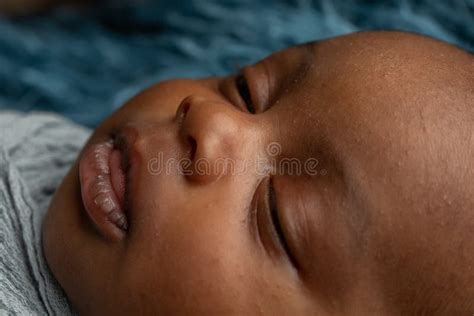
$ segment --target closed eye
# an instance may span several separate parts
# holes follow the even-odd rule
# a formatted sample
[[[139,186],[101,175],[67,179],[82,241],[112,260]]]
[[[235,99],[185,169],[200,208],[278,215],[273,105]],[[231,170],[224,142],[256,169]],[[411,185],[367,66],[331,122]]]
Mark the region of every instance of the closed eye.
[[[271,178],[269,181],[268,202],[271,219],[274,229],[279,240],[281,246],[289,259],[295,267],[297,267],[297,263],[295,258],[292,254],[291,250],[289,246],[281,223],[278,209],[277,205],[276,194],[273,184],[273,180]]]
[[[271,177],[267,177],[262,180],[258,186],[252,203],[251,210],[252,218],[255,217],[254,227],[255,225],[257,235],[263,247],[272,258],[281,258],[285,257],[295,268],[298,268],[297,262],[294,257],[288,244],[280,218],[277,206],[276,192],[274,191]]]
[[[252,114],[256,113],[254,104],[253,104],[250,90],[247,81],[245,77],[242,73],[239,73],[236,77],[235,81],[236,87],[237,90],[246,107],[247,111]]]

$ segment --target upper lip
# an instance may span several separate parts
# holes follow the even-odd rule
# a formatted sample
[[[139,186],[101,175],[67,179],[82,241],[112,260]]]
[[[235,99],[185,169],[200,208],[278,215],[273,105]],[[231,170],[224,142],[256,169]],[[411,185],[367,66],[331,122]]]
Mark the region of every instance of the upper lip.
[[[130,150],[136,136],[136,131],[133,127],[127,126],[120,129],[116,129],[111,133],[115,148],[121,151],[122,155],[121,166],[125,176],[124,206],[124,212],[129,216],[131,205],[130,187],[131,185],[131,171],[132,163],[130,157]]]
[[[122,131],[123,130],[117,130],[112,133],[112,137],[113,143],[115,148],[121,151],[122,155],[121,166],[125,173],[126,177],[126,179],[129,178],[127,174],[130,167],[129,152],[129,143],[127,139],[127,138]]]

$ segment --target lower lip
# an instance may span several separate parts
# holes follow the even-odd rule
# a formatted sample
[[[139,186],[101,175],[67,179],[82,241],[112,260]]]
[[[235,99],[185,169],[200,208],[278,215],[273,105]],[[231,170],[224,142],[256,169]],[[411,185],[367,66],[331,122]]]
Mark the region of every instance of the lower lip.
[[[127,218],[123,209],[124,199],[125,176],[121,166],[122,152],[114,147],[112,140],[108,140],[90,145],[86,148],[81,157],[79,165],[79,174],[81,186],[81,193],[84,206],[90,218],[96,227],[103,236],[113,241],[123,239],[128,227]]]

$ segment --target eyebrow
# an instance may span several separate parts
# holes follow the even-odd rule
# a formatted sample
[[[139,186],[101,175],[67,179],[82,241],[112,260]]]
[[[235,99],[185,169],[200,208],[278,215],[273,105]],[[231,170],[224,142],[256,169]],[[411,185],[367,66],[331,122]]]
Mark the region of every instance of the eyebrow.
[[[304,81],[308,76],[309,70],[313,67],[315,60],[315,49],[314,51],[315,45],[319,42],[313,41],[309,42],[308,42],[298,45],[297,47],[304,50],[305,51],[304,56],[300,61],[297,66],[296,74],[294,78],[295,80],[300,81]]]
[[[314,56],[315,50],[315,46],[318,46],[319,42],[320,41],[310,41],[308,42],[307,42],[300,44],[300,47],[306,50],[307,52],[308,53]]]

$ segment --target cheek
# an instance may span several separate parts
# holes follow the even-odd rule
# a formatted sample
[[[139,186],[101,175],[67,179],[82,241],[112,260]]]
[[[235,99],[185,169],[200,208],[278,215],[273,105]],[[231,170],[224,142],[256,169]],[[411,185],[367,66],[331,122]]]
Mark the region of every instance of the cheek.
[[[299,300],[295,299],[298,293],[288,280],[285,270],[271,260],[259,246],[250,232],[247,220],[247,208],[244,189],[241,193],[237,187],[230,189],[224,185],[202,191],[194,188],[185,192],[169,183],[157,197],[146,200],[146,196],[152,196],[152,187],[141,195],[143,203],[137,211],[141,211],[144,219],[140,221],[134,235],[130,237],[129,247],[124,262],[123,271],[119,274],[123,278],[121,288],[126,290],[127,301],[133,301],[135,306],[154,306],[155,310],[165,314],[174,313],[195,313],[230,314],[241,313],[250,314],[283,304],[285,306],[294,306]]]
[[[126,260],[128,266],[123,274],[129,276],[127,282],[138,289],[144,299],[148,301],[157,297],[163,311],[176,312],[178,306],[184,310],[196,311],[200,309],[207,309],[211,306],[222,313],[228,309],[245,306],[246,296],[252,292],[252,282],[258,270],[253,263],[256,256],[245,224],[239,217],[230,215],[242,213],[241,209],[233,209],[229,203],[209,202],[204,203],[196,199],[192,203],[182,204],[178,203],[173,207],[166,208],[166,216],[150,216],[143,224],[132,243]]]
[[[103,307],[112,305],[114,280],[119,271],[117,262],[120,257],[120,250],[103,241],[94,230],[86,217],[81,205],[77,173],[77,168],[75,164],[58,189],[50,205],[43,227],[43,247],[46,259],[50,269],[66,293],[69,300],[77,311],[91,312],[88,308],[99,306]]]

